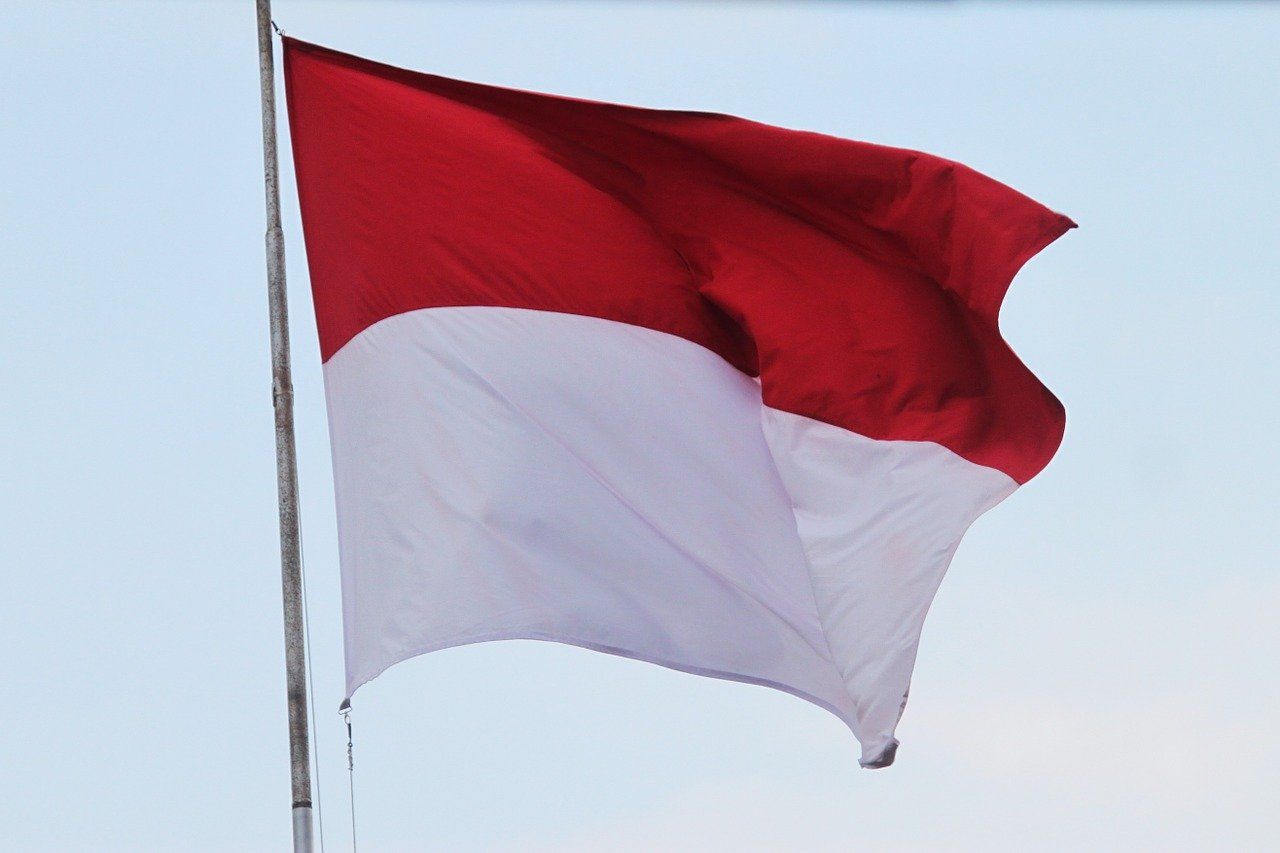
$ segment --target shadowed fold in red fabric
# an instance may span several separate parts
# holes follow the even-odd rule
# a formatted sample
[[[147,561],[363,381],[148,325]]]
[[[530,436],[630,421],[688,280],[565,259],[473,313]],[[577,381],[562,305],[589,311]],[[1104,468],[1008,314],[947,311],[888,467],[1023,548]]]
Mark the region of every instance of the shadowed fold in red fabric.
[[[997,328],[1000,304],[1017,269],[1072,225],[1069,219],[960,164],[915,152],[777,128],[723,115],[643,109],[508,90],[406,71],[286,38],[285,69],[293,150],[328,394],[338,498],[349,692],[398,660],[448,646],[499,638],[548,639],[787,690],[829,709],[854,729],[869,767],[890,763],[924,613],[967,524],[1047,465],[1063,435],[1063,408],[1007,347]]]

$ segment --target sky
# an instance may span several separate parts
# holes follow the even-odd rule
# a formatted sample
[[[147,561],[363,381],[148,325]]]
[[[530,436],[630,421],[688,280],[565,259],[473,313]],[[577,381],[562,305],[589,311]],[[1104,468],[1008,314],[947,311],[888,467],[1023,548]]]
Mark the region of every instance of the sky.
[[[648,106],[728,112],[772,123],[927,151],[966,162],[1070,216],[1080,224],[1019,274],[1001,316],[1004,336],[1068,409],[1066,442],[1047,471],[973,525],[928,617],[895,766],[862,772],[850,732],[829,713],[784,694],[545,643],[505,642],[439,652],[397,665],[355,695],[356,804],[360,849],[453,851],[1258,850],[1280,847],[1280,512],[1280,238],[1280,5],[1212,3],[978,3],[276,2],[275,17],[288,34],[406,67],[489,83]],[[258,83],[252,2],[13,2],[0,4],[0,632],[0,846],[15,850],[277,851],[289,845],[289,794],[265,285]],[[321,374],[285,127],[284,201],[320,794],[326,850],[350,845],[334,510]]]

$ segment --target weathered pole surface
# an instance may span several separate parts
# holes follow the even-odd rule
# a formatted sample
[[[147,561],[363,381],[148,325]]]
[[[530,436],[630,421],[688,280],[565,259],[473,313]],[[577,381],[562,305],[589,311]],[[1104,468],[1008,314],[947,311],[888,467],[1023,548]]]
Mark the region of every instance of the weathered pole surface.
[[[276,121],[274,64],[270,0],[256,0],[267,227],[265,235],[279,516],[286,667],[286,679],[292,795],[293,841],[295,853],[311,853],[313,848],[309,734],[308,725],[299,528],[298,493],[284,252],[281,222]]]

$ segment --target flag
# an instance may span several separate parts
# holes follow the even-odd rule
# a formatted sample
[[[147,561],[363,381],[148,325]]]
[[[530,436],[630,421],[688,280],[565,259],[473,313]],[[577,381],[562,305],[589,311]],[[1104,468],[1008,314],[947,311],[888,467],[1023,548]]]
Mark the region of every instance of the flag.
[[[1023,263],[1074,223],[966,166],[926,154],[773,127],[725,115],[645,109],[496,88],[402,70],[286,38],[285,73],[291,136],[326,387],[337,505],[348,695],[398,661],[448,647],[514,637],[567,643],[689,672],[778,688],[826,708],[851,727],[869,768],[891,764],[925,613],[966,527],[1046,466],[1063,436],[1064,410],[1001,339],[997,314],[1010,281]]]

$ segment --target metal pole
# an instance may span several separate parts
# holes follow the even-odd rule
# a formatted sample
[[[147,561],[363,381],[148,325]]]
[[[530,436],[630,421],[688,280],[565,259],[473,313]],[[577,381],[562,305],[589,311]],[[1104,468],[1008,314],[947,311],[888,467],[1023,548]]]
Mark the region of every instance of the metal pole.
[[[305,680],[306,675],[298,518],[298,494],[286,285],[280,207],[272,30],[270,0],[256,0],[263,140],[264,174],[267,222],[266,251],[278,495],[291,782],[294,853],[311,853],[313,848],[309,737]]]

